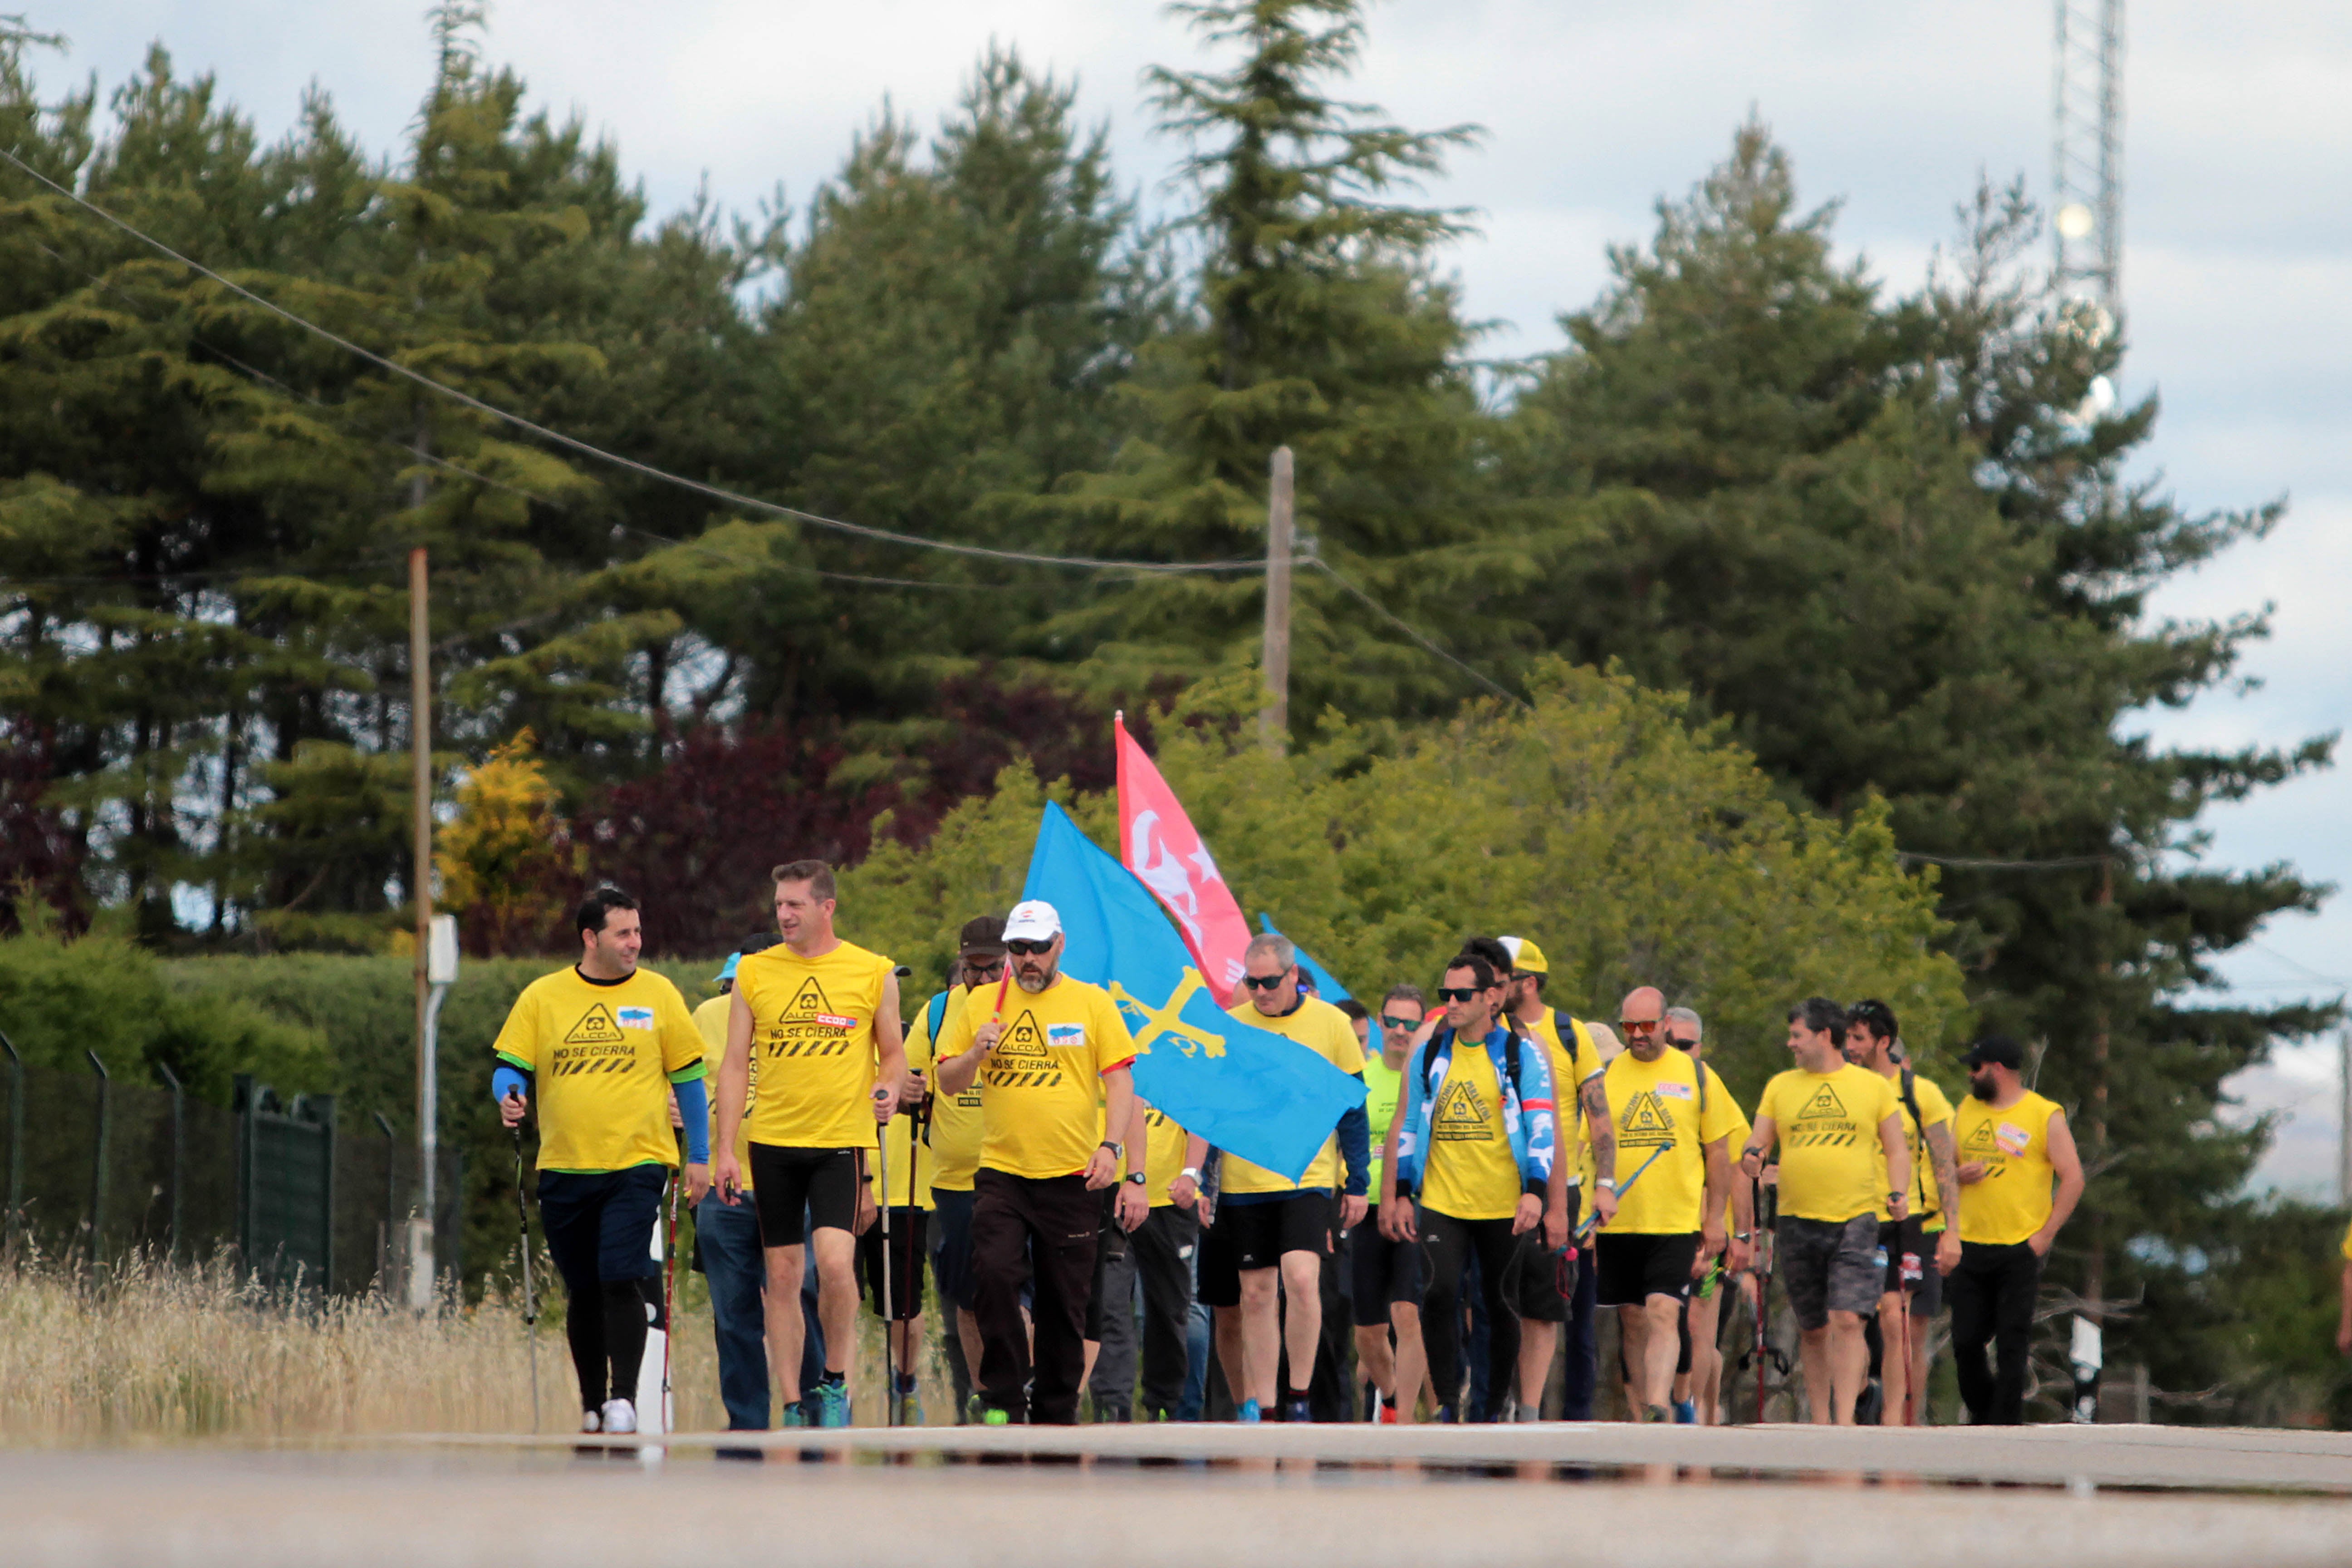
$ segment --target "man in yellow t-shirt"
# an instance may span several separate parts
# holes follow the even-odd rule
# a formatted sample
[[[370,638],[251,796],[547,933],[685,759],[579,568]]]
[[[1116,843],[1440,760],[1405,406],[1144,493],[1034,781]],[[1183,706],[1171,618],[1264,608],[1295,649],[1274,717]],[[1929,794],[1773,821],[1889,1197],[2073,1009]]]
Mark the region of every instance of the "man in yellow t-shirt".
[[[1535,942],[1516,935],[1497,939],[1510,961],[1506,999],[1507,1012],[1547,1046],[1552,1063],[1561,1148],[1554,1163],[1554,1180],[1562,1185],[1572,1238],[1607,1223],[1616,1207],[1616,1136],[1601,1085],[1602,1063],[1590,1025],[1547,1005],[1542,994],[1549,978],[1548,960]],[[1557,1331],[1549,1325],[1527,1325],[1521,1345],[1522,1376],[1533,1376],[1537,1362],[1548,1372],[1556,1338],[1567,1342],[1561,1418],[1590,1420],[1598,1364],[1596,1271],[1585,1258],[1578,1271],[1567,1322]]]
[[[1911,1392],[1925,1389],[1930,1335],[1927,1327],[1941,1310],[1944,1271],[1958,1264],[1960,1244],[1958,1229],[1948,1221],[1960,1210],[1951,1104],[1938,1085],[1913,1071],[1904,1058],[1895,1016],[1885,1001],[1868,998],[1851,1006],[1843,1049],[1848,1061],[1878,1074],[1895,1087],[1911,1163],[1910,1217],[1896,1223],[1880,1207],[1880,1244],[1888,1258],[1884,1290],[1878,1307],[1881,1425],[1916,1424]]]
[[[820,1425],[846,1426],[851,1408],[848,1381],[857,1300],[855,1236],[863,1215],[863,1159],[877,1147],[877,1126],[893,1117],[908,1090],[895,967],[889,959],[841,941],[835,931],[835,884],[830,866],[808,859],[773,868],[774,905],[782,942],[739,963],[720,1081],[717,1184],[723,1200],[733,1202],[747,1184],[735,1144],[748,1131],[751,1196],[759,1216],[768,1276],[765,1307],[771,1368],[782,1385],[786,1426],[801,1425],[802,1318],[796,1301],[808,1248],[814,1252],[826,1366],[816,1389]],[[761,1060],[756,1104],[749,1095],[753,1051]]]
[[[1526,1321],[1561,1322],[1568,1304],[1558,1287],[1558,1256],[1569,1236],[1561,1188],[1552,1182],[1557,1136],[1549,1055],[1503,1012],[1505,976],[1485,952],[1467,948],[1446,964],[1439,994],[1444,1024],[1412,1048],[1403,1068],[1405,1104],[1391,1126],[1383,1154],[1380,1226],[1391,1242],[1424,1242],[1428,1273],[1423,1323],[1433,1389],[1444,1420],[1463,1418],[1462,1287],[1470,1258],[1477,1258],[1491,1335],[1487,1408],[1468,1413],[1474,1419],[1495,1419],[1516,1400],[1520,1419],[1536,1420],[1544,1390],[1522,1382],[1518,1348]]]
[[[1746,1244],[1728,1241],[1722,1217],[1730,1194],[1730,1142],[1741,1119],[1727,1089],[1706,1064],[1668,1047],[1664,994],[1644,985],[1628,993],[1621,1005],[1619,1026],[1628,1045],[1601,1074],[1608,1115],[1615,1131],[1621,1176],[1615,1214],[1600,1231],[1595,1246],[1598,1306],[1617,1309],[1627,1369],[1633,1373],[1634,1418],[1650,1423],[1673,1420],[1671,1384],[1681,1359],[1682,1315],[1693,1284],[1706,1276],[1715,1257],[1731,1247],[1733,1268],[1746,1264]]]
[[[1851,1426],[1866,1379],[1868,1353],[1863,1321],[1876,1306],[1886,1268],[1877,1242],[1881,1199],[1895,1221],[1909,1214],[1910,1168],[1895,1089],[1875,1073],[1846,1062],[1842,1047],[1848,1019],[1843,1006],[1815,996],[1790,1010],[1788,1045],[1797,1065],[1768,1082],[1741,1161],[1744,1174],[1759,1177],[1767,1152],[1780,1144],[1776,1264],[1801,1334],[1801,1352],[1811,1421]]]
[[[947,1344],[958,1424],[968,1422],[982,1349],[972,1286],[971,1230],[975,1179],[982,1135],[982,1095],[976,1080],[956,1095],[938,1088],[934,1076],[920,1087],[926,1152],[922,1163],[934,1213],[929,1243],[932,1276],[941,1305],[950,1313],[954,1331]],[[989,1005],[1006,986],[1003,918],[985,914],[967,921],[959,934],[958,956],[950,969],[948,986],[920,1008],[911,1026],[909,1050],[936,1064],[938,1047],[967,1005]]]
[[[695,1209],[697,1254],[709,1290],[721,1397],[731,1430],[766,1430],[770,1424],[772,1390],[768,1373],[762,1300],[765,1269],[756,1213],[750,1204],[729,1205],[715,1191],[706,1193]],[[775,944],[773,934],[749,939],[725,963],[716,979],[719,993],[696,1007],[692,1018],[703,1042],[706,1069],[715,1072],[724,1060],[727,1025],[737,968],[743,955]],[[740,1137],[736,1152],[739,1163],[748,1163],[748,1142]],[[717,1108],[711,1106],[711,1136],[717,1134]],[[804,1303],[804,1316],[814,1314],[814,1305]],[[750,1093],[756,1098],[756,1073]]]
[[[535,981],[519,996],[494,1044],[493,1089],[505,1126],[520,1127],[536,1086],[540,1126],[538,1195],[547,1246],[568,1293],[567,1334],[583,1406],[582,1430],[633,1434],[648,1316],[640,1284],[657,1271],[651,1249],[662,1194],[679,1152],[668,1115],[674,1089],[688,1145],[684,1182],[688,1203],[699,1200],[710,1179],[705,1071],[696,1027],[675,984],[637,964],[643,939],[638,907],[627,894],[607,885],[588,896],[575,917],[583,953],[577,964]]]
[[[1298,1385],[1313,1373],[1321,1334],[1321,1272],[1335,1230],[1353,1227],[1366,1213],[1370,1167],[1368,1121],[1360,1100],[1344,1113],[1301,1179],[1296,1181],[1227,1152],[1210,1232],[1203,1244],[1230,1258],[1230,1274],[1204,1261],[1202,1300],[1216,1310],[1238,1310],[1244,1385],[1234,1390],[1241,1422],[1252,1422],[1275,1406],[1278,1366],[1286,1348],[1293,1386],[1280,1392],[1283,1420],[1311,1421],[1307,1389]],[[1244,950],[1243,1000],[1227,1011],[1235,1019],[1298,1043],[1361,1081],[1365,1062],[1352,1026],[1335,1005],[1302,992],[1296,945],[1277,933],[1255,936]],[[1218,1299],[1212,1279],[1232,1278],[1236,1300]]]
[[[1964,1057],[1971,1090],[1957,1110],[1958,1179],[1966,1194],[1959,1217],[1961,1257],[1947,1279],[1952,1316],[1952,1350],[1961,1394],[1973,1425],[2021,1425],[2034,1308],[2042,1263],[2081,1196],[2085,1180],[2065,1114],[2054,1102],[2024,1088],[2021,1076],[2024,1057],[2017,1042],[2003,1035],[1980,1037]],[[1989,1342],[1997,1358],[1997,1369],[1986,1363]]]
[[[1065,941],[1057,910],[1043,900],[1026,900],[1010,911],[1003,932],[1015,994],[1007,996],[1001,1016],[968,1002],[937,1047],[937,1083],[941,1093],[958,1094],[977,1079],[982,1087],[983,1128],[972,1219],[974,1290],[982,1343],[980,1388],[986,1424],[1075,1424],[1085,1370],[1085,1329],[1101,1219],[1101,1194],[1127,1169],[1143,1173],[1145,1152],[1103,1132],[1129,1126],[1134,1106],[1131,1034],[1108,991],[1059,973]],[[1131,1233],[1149,1209],[1142,1186],[1122,1184],[1118,1198],[1118,1222]],[[1021,1289],[1025,1281],[1034,1293],[1034,1332],[1022,1312]]]
[[[2340,1354],[2352,1355],[2352,1228],[2348,1228],[2340,1249],[2344,1261],[2339,1283],[2340,1310],[2336,1346]]]

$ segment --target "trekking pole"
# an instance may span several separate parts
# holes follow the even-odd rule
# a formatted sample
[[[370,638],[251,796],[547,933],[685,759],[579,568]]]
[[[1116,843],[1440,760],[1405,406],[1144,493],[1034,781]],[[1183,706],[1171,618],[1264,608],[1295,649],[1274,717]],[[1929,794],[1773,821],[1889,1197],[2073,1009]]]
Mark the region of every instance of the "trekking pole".
[[[677,1238],[681,1180],[674,1173],[670,1184],[667,1233],[664,1259],[663,1361],[660,1386],[661,1431],[667,1433],[675,1428],[672,1375],[672,1355],[677,1327],[675,1318],[675,1285]]]
[[[892,1331],[890,1197],[887,1153],[888,1122],[885,1121],[877,1137],[877,1156],[880,1189],[881,1266],[880,1315],[883,1321],[883,1355],[885,1365],[885,1426],[896,1426],[897,1386],[893,1355]]]
[[[536,1304],[526,1204],[523,1187],[523,1149],[521,1126],[518,1123],[512,1130],[515,1146],[515,1190],[523,1277],[523,1311],[530,1373],[533,1435],[539,1433],[540,1404],[536,1331]]]
[[[1767,1331],[1770,1272],[1769,1250],[1756,1271],[1757,1290],[1754,1310],[1755,1324],[1754,1338],[1756,1424],[1763,1425],[1766,1415],[1766,1381],[1769,1361],[1769,1344]],[[1772,1219],[1777,1205],[1777,1193],[1768,1193],[1759,1177],[1756,1178],[1755,1212]],[[1769,1247],[1773,1239],[1767,1223],[1760,1220],[1757,1226],[1759,1241]]]

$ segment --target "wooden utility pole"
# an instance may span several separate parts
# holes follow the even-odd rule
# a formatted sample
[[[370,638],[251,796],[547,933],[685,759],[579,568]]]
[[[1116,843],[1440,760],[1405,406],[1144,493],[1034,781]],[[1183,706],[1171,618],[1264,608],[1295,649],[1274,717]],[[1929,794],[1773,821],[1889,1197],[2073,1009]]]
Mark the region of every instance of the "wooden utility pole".
[[[1273,452],[1269,497],[1263,666],[1268,700],[1261,714],[1262,735],[1266,747],[1278,754],[1286,750],[1292,587],[1292,562],[1295,549],[1294,462],[1290,448],[1284,445]]]
[[[427,550],[420,545],[409,552],[413,837],[412,896],[415,919],[414,984],[415,1015],[417,1129],[422,1213],[411,1237],[411,1300],[428,1300],[434,1267],[433,1224],[437,1155],[436,1088],[428,1016],[428,964],[431,943],[432,797],[431,743],[432,733]],[[423,1269],[423,1292],[415,1271]]]

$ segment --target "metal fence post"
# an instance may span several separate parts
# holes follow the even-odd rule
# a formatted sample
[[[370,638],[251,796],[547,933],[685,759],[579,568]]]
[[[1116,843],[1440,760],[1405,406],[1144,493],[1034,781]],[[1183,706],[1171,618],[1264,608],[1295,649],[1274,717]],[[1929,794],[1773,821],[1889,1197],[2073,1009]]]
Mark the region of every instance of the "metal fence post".
[[[110,1121],[110,1076],[94,1049],[86,1049],[85,1056],[98,1078],[96,1133],[92,1162],[89,1209],[89,1258],[94,1264],[103,1258],[102,1228],[107,1192],[107,1171]]]
[[[336,1096],[323,1094],[313,1099],[322,1127],[322,1178],[320,1199],[322,1220],[321,1296],[332,1295],[334,1286],[336,1187],[335,1172],[338,1125]]]
[[[19,1053],[4,1033],[0,1031],[0,1048],[5,1048],[8,1065],[9,1092],[8,1113],[8,1147],[5,1215],[0,1215],[0,1242],[13,1242],[19,1223],[22,1197],[26,1081],[24,1067]]]
[[[239,1074],[234,1078],[233,1108],[236,1115],[235,1233],[241,1268],[249,1270],[258,1267],[254,1257],[256,1186],[254,1179],[257,1095],[256,1080],[251,1074]]]
[[[167,1085],[172,1097],[171,1112],[170,1192],[167,1225],[167,1261],[177,1264],[182,1240],[185,1141],[184,1086],[167,1064],[159,1061],[156,1068]]]
[[[386,1297],[397,1295],[393,1287],[394,1223],[397,1212],[398,1192],[395,1155],[398,1142],[394,1128],[381,1110],[373,1113],[373,1120],[385,1140],[383,1216],[379,1227],[379,1263],[378,1288]]]

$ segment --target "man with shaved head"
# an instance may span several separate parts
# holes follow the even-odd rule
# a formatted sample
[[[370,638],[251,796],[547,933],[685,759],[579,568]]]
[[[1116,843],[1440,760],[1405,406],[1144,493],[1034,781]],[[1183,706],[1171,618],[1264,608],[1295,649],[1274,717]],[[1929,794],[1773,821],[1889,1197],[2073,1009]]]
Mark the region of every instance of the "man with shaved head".
[[[1671,1421],[1671,1387],[1680,1352],[1680,1317],[1689,1290],[1728,1241],[1723,1219],[1729,1190],[1729,1142],[1739,1130],[1739,1113],[1711,1072],[1688,1055],[1667,1049],[1664,995],[1655,987],[1642,986],[1624,996],[1618,1023],[1627,1047],[1603,1072],[1602,1083],[1618,1148],[1618,1209],[1597,1240],[1598,1301],[1617,1308],[1635,1419],[1647,1422]],[[1730,1242],[1730,1268],[1745,1266],[1746,1244]]]

